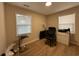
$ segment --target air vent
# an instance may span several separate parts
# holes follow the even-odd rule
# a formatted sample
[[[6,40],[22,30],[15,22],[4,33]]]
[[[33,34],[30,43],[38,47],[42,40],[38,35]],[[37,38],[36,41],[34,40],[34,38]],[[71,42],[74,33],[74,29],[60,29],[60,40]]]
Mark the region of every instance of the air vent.
[[[28,5],[23,5],[26,7],[31,7]]]

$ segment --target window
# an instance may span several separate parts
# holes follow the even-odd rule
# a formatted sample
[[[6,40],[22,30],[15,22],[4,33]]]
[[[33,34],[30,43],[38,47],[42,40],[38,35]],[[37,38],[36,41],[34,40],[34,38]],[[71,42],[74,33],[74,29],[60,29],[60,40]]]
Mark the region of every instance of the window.
[[[16,14],[16,27],[17,35],[25,34],[30,33],[31,33],[31,16],[27,16],[18,14]]]
[[[69,14],[71,15],[59,16],[59,29],[66,29],[70,28],[70,32],[73,33],[75,33],[75,14]]]

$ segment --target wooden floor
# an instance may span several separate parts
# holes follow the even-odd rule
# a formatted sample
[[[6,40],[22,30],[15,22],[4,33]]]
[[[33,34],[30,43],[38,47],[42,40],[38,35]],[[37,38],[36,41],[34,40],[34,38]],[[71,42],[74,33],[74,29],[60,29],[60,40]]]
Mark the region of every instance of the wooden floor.
[[[26,46],[29,47],[23,52],[19,54],[22,56],[79,56],[79,46],[74,45],[66,46],[62,44],[57,43],[57,45],[52,47],[51,47],[47,45],[46,45],[44,40],[41,40],[37,41]]]

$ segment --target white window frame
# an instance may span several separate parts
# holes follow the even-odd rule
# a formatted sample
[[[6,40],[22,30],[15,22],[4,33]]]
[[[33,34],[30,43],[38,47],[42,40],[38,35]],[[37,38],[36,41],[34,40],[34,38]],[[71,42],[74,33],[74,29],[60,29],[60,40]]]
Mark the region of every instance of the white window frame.
[[[59,27],[61,26],[59,25],[65,25],[66,26],[70,24],[71,26],[71,23],[73,27],[72,27],[73,29],[72,32],[70,28],[70,32],[74,34],[75,32],[75,13],[71,14],[62,16],[59,16],[58,23],[58,29],[63,29]],[[65,29],[67,28],[62,27]],[[62,21],[61,22],[61,20],[62,20]]]
[[[32,16],[20,15],[22,14],[16,14],[16,35],[19,36],[17,35],[28,34],[32,32]],[[17,17],[20,17],[18,16],[23,17],[21,21],[21,18],[19,23],[18,21],[18,18]],[[25,25],[26,27],[29,26],[31,28],[27,31],[27,29],[26,29],[25,28]],[[26,16],[27,17],[28,17],[28,22],[26,22],[27,20]],[[23,29],[23,32],[18,32],[21,31],[22,31],[22,29],[23,27],[24,29]],[[25,29],[26,31],[26,33],[24,30]],[[20,28],[19,30],[18,28],[19,28]],[[21,26],[22,28],[21,27],[20,29]]]

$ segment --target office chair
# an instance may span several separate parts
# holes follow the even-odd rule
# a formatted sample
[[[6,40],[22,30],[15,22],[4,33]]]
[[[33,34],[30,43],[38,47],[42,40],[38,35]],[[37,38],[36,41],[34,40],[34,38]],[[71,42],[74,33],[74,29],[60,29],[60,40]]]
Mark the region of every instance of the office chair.
[[[47,35],[46,40],[47,38],[46,43],[47,44],[51,46],[55,46],[56,44],[56,28],[54,27],[49,27],[47,31]]]

